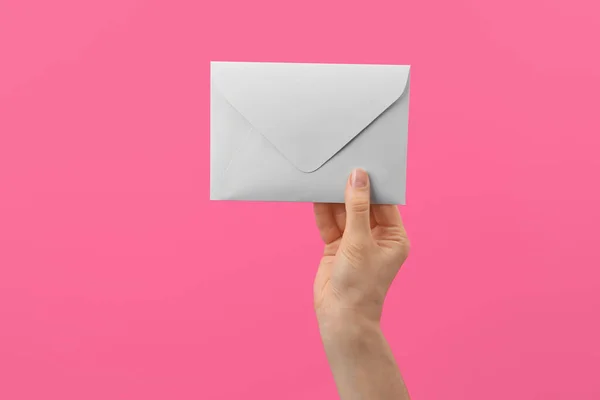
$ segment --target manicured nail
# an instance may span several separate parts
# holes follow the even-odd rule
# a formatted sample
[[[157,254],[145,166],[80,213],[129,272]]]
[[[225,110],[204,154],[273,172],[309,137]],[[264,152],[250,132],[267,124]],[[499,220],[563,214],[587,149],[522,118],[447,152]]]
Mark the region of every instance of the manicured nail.
[[[351,179],[351,183],[352,187],[358,188],[362,188],[367,186],[368,180],[368,175],[365,170],[360,169],[356,169],[352,171]]]

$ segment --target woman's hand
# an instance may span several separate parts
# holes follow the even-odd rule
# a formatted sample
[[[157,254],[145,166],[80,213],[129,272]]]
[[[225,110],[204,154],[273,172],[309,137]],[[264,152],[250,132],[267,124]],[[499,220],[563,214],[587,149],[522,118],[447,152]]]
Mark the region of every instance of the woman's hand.
[[[409,242],[398,209],[395,205],[370,205],[370,187],[367,173],[362,170],[354,170],[348,181],[345,194],[346,204],[315,204],[314,209],[317,225],[325,245],[324,252],[314,284],[314,304],[319,319],[335,318],[350,313],[375,323],[379,323],[385,296],[394,278],[409,254]]]
[[[314,208],[317,225],[325,245],[324,252],[314,283],[314,304],[325,349],[342,399],[346,400],[367,398],[371,400],[388,399],[408,399],[408,395],[392,354],[380,330],[380,321],[384,301],[387,291],[409,252],[409,242],[397,207],[393,205],[370,205],[370,187],[367,172],[355,169],[348,181],[345,194],[345,204],[315,204]]]

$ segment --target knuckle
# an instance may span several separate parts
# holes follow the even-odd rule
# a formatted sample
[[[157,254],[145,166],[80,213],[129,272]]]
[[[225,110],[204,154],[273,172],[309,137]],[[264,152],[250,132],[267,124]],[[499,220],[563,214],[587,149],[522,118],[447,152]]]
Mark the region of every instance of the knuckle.
[[[411,245],[410,241],[409,240],[406,236],[407,235],[399,235],[395,240],[397,243],[397,247],[401,252],[406,254],[410,251]]]
[[[365,213],[369,212],[370,204],[369,205],[369,200],[368,198],[360,197],[355,197],[350,203],[350,211],[356,214]]]
[[[404,253],[407,255],[409,254],[411,248],[411,244],[408,238],[404,238],[404,239],[401,243],[401,247]]]
[[[399,261],[401,266],[405,261],[406,261],[409,256],[410,250],[410,244],[408,241],[404,241],[400,243],[399,244],[399,245],[395,251],[395,256]]]
[[[410,249],[410,242],[407,236],[406,232],[403,228],[399,226],[393,227],[388,227],[385,233],[389,238],[397,243],[399,248],[408,252]]]
[[[398,241],[403,241],[406,236],[406,234],[404,230],[401,226],[389,226],[384,228],[385,235],[389,237]]]

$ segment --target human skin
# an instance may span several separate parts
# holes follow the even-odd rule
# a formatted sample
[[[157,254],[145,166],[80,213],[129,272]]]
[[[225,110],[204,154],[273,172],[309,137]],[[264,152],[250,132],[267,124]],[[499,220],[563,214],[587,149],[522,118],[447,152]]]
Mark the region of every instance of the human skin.
[[[314,210],[317,226],[324,244],[324,251],[314,283],[314,304],[321,336],[327,357],[341,400],[408,400],[409,395],[391,350],[381,330],[380,324],[384,300],[393,280],[409,253],[409,242],[397,207],[393,205],[371,205],[368,173],[359,169],[352,172],[347,183],[345,193],[345,204],[315,203]]]

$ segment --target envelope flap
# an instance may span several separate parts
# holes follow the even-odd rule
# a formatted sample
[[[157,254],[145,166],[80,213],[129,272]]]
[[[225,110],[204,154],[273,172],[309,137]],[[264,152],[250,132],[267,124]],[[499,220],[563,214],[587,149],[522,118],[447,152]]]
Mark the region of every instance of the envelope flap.
[[[317,170],[372,122],[391,105],[402,96],[409,78],[409,66],[394,65],[309,64],[213,62],[211,66],[212,82],[234,108],[239,112],[292,163],[302,172],[311,172]]]

